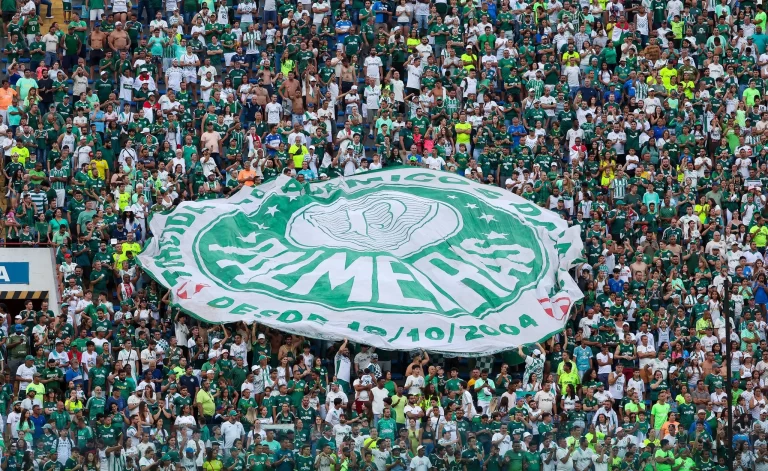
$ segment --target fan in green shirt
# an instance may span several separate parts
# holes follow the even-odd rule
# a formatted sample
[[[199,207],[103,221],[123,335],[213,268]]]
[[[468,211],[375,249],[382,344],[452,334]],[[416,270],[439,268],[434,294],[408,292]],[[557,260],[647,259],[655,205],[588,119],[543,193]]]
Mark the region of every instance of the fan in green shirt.
[[[514,441],[512,445],[512,449],[506,453],[504,459],[504,463],[507,464],[507,471],[523,471],[526,460],[526,453],[522,451],[521,447],[521,443],[518,441]]]
[[[80,454],[78,448],[73,448],[71,451],[71,455],[66,461],[63,467],[63,471],[72,471],[80,468],[81,463],[80,462]]]
[[[251,471],[266,471],[271,468],[269,454],[264,451],[268,451],[268,447],[265,445],[254,444],[254,450],[252,454],[247,457],[247,469]]]

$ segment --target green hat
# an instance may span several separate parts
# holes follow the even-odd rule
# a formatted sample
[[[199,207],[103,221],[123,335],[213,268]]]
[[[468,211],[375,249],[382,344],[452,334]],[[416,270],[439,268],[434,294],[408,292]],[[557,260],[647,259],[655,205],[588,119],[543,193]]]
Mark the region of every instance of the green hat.
[[[270,359],[268,357],[264,355],[260,355],[259,357],[259,361],[266,360]]]
[[[235,411],[233,410],[231,411],[230,411],[228,415],[231,417],[236,416],[239,414]]]
[[[25,358],[25,361],[34,361],[35,358],[31,355],[27,355]]]
[[[616,205],[621,205],[625,204],[623,200],[617,200],[616,203]]]
[[[161,461],[171,461],[171,456],[168,454],[164,454],[161,459]]]

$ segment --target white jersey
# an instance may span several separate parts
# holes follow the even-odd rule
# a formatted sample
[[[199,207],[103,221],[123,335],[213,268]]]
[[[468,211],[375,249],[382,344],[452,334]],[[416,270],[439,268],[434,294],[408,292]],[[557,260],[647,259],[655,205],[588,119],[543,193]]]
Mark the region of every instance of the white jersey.
[[[626,377],[622,374],[617,374],[614,372],[616,379],[615,383],[609,386],[609,391],[612,397],[617,401],[623,399],[624,395],[625,385],[626,381]]]
[[[131,101],[133,97],[134,78],[130,77],[120,76],[120,85],[119,98],[127,101]]]

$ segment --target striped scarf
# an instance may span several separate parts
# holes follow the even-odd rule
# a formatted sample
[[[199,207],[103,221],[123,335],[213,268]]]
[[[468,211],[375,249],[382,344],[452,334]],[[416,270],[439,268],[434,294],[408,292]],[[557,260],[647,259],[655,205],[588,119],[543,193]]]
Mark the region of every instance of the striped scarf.
[[[641,81],[637,81],[635,88],[635,96],[637,101],[644,100],[648,97],[648,92],[649,88],[646,82]]]

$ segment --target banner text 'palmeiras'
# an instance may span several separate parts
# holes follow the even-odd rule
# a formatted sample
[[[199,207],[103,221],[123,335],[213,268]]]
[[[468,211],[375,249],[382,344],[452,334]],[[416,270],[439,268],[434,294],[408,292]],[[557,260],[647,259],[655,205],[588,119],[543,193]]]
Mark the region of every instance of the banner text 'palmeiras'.
[[[331,340],[348,339],[386,349],[410,350],[418,348],[465,356],[485,355],[540,340],[562,329],[573,304],[583,296],[568,271],[583,252],[578,228],[571,228],[560,217],[500,188],[481,185],[456,175],[421,169],[403,169],[368,172],[350,177],[303,185],[285,175],[252,189],[247,187],[230,198],[183,203],[172,212],[153,216],[150,226],[154,235],[138,258],[141,266],[155,279],[171,290],[171,302],[190,314],[209,322],[256,322],[298,335]]]

